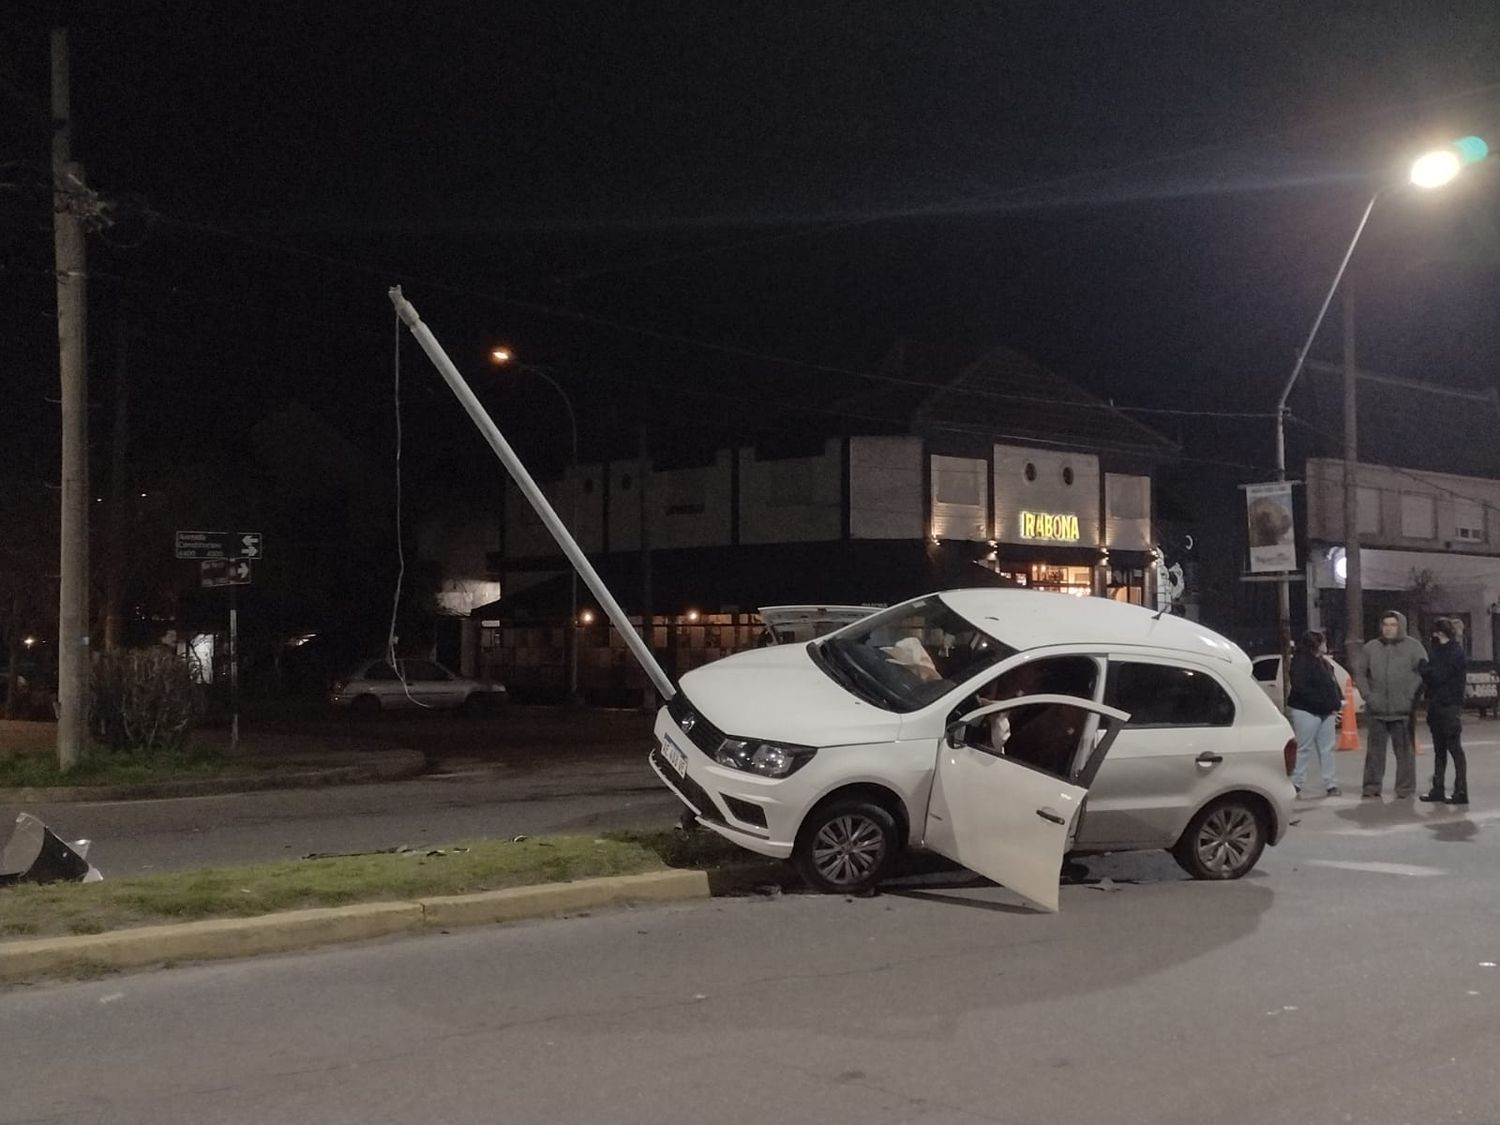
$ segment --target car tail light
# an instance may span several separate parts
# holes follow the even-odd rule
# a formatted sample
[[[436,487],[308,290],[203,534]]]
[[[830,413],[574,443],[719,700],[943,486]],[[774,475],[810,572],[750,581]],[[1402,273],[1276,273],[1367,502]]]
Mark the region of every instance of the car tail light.
[[[1287,741],[1283,750],[1286,772],[1289,777],[1294,771],[1298,747],[1297,739],[1293,738]]]

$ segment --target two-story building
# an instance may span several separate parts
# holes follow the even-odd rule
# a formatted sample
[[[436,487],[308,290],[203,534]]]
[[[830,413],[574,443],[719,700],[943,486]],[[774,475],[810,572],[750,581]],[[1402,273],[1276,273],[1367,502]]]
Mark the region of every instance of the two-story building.
[[[1492,661],[1500,651],[1500,518],[1500,448],[1492,437],[1500,426],[1500,408],[1492,392],[1475,392],[1393,378],[1362,375],[1359,381],[1358,421],[1361,458],[1354,466],[1365,638],[1378,635],[1378,615],[1389,608],[1401,611],[1424,639],[1432,619],[1444,615],[1462,621],[1471,659]],[[1337,644],[1342,641],[1346,574],[1344,461],[1316,457],[1308,459],[1305,472],[1307,615],[1309,627],[1326,629]],[[1336,414],[1330,407],[1323,414],[1329,432]]]
[[[906,344],[896,348],[879,369],[877,389],[839,404],[821,426],[803,425],[756,440],[707,443],[682,430],[652,432],[649,457],[625,456],[580,465],[542,487],[633,620],[650,619],[649,641],[674,673],[758,642],[757,607],[780,604],[889,604],[935,589],[1001,583],[1154,605],[1153,470],[1176,455],[1172,443],[1082,389],[1007,348],[965,352]],[[581,582],[578,616],[569,619],[571,577],[549,534],[512,484],[504,497],[502,548],[490,560],[505,596],[478,609],[484,670],[510,684],[517,697],[557,694],[566,681],[570,638],[579,643],[580,689],[591,699],[627,698],[644,683]]]

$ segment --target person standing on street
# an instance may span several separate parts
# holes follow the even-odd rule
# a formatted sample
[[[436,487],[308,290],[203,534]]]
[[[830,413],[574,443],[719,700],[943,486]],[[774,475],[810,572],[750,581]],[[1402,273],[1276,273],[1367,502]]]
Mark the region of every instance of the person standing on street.
[[[1418,640],[1407,635],[1405,616],[1396,611],[1386,611],[1380,617],[1380,636],[1364,645],[1355,671],[1357,684],[1365,700],[1368,719],[1367,746],[1362,788],[1363,798],[1380,798],[1385,774],[1387,743],[1392,747],[1396,760],[1395,797],[1401,799],[1413,797],[1416,786],[1415,756],[1408,723],[1422,680],[1422,671],[1426,663],[1426,651]]]
[[[1308,768],[1315,756],[1319,764],[1321,780],[1327,796],[1339,796],[1335,775],[1335,717],[1341,706],[1342,694],[1327,653],[1326,640],[1321,632],[1309,630],[1299,639],[1290,666],[1289,716],[1297,741],[1297,752],[1292,779],[1300,796]]]
[[[1430,792],[1422,797],[1424,801],[1455,804],[1468,804],[1466,756],[1461,744],[1462,714],[1466,684],[1466,656],[1455,625],[1449,618],[1439,618],[1433,625],[1431,657],[1422,674],[1427,693],[1427,717],[1434,749],[1434,773]],[[1451,797],[1445,798],[1444,787],[1447,759],[1451,753],[1454,765],[1454,790]]]

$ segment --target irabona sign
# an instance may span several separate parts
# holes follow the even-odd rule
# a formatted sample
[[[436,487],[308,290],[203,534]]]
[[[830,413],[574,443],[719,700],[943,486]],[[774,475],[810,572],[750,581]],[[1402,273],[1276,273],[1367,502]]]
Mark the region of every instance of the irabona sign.
[[[1021,539],[1066,542],[1079,542],[1081,537],[1078,515],[1071,514],[1035,512],[1024,510],[1020,511]]]

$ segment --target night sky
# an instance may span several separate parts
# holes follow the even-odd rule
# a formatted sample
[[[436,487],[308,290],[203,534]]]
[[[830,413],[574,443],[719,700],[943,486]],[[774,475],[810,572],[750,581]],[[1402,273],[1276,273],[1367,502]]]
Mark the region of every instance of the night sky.
[[[1500,6],[1482,2],[929,2],[364,4],[115,2],[9,14],[0,35],[0,363],[11,391],[0,427],[0,472],[56,480],[56,360],[46,168],[47,26],[72,27],[76,154],[119,221],[91,243],[94,400],[107,404],[118,311],[128,314],[138,484],[182,458],[244,458],[249,426],[295,399],[312,408],[379,466],[391,453],[392,314],[384,289],[398,281],[534,460],[556,463],[567,433],[553,390],[521,373],[496,374],[482,359],[494,340],[551,369],[575,396],[588,447],[609,452],[644,413],[669,437],[733,420],[773,430],[869,385],[862,378],[897,338],[1013,346],[1121,405],[1202,411],[1268,411],[1367,196],[1416,149],[1472,132],[1500,140]],[[1379,211],[1357,263],[1363,361],[1373,369],[1473,386],[1497,381],[1500,178],[1493,160],[1438,197],[1397,198]],[[405,348],[407,467],[415,490],[472,490],[489,455],[419,352]],[[1184,469],[1221,489],[1268,473],[1270,419],[1145,415],[1184,446]],[[1333,334],[1316,351],[1337,359]]]

